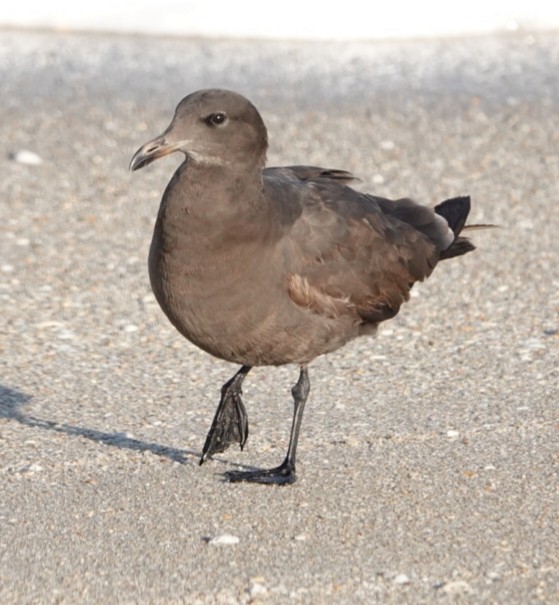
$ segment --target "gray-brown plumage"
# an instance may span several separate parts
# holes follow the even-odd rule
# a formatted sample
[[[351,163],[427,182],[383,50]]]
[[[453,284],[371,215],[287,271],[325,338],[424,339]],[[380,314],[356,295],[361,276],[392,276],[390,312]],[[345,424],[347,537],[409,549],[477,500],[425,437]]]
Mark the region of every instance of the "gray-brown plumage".
[[[439,260],[466,253],[475,247],[460,234],[469,211],[469,197],[451,199],[431,209],[407,199],[393,201],[360,193],[347,186],[355,178],[348,172],[308,166],[264,168],[268,134],[259,112],[247,99],[231,91],[209,89],[196,92],[181,100],[171,124],[163,134],[137,150],[130,165],[132,171],[176,150],[187,156],[167,186],[159,210],[149,256],[149,275],[156,298],[173,325],[190,341],[213,356],[242,365],[239,371],[222,389],[222,397],[204,447],[201,462],[237,441],[243,447],[249,431],[241,396],[241,383],[252,366],[298,364],[302,371],[293,391],[295,410],[289,450],[283,465],[275,469],[228,473],[228,479],[281,484],[295,481],[295,456],[301,417],[309,389],[307,366],[315,357],[335,350],[357,336],[374,333],[379,323],[396,315],[414,283],[429,276]]]

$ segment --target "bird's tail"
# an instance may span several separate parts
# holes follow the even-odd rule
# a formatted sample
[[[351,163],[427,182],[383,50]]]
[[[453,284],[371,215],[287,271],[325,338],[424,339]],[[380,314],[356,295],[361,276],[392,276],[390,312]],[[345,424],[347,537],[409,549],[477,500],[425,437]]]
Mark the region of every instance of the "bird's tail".
[[[465,225],[470,209],[470,196],[462,196],[446,200],[434,207],[436,213],[445,219],[455,235],[455,238],[451,245],[440,253],[440,260],[446,259],[465,254],[475,249],[475,247],[467,237],[460,235],[462,231],[478,229],[493,228],[494,225],[487,224]]]

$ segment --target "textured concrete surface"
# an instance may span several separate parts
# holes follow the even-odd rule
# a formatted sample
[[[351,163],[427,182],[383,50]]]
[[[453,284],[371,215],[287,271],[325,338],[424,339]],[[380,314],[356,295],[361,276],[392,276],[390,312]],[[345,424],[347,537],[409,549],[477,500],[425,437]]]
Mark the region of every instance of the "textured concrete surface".
[[[454,40],[336,44],[265,43],[3,32],[0,42],[1,199],[0,210],[0,603],[53,603],[558,603],[559,557],[558,509],[559,234],[559,36],[522,34]],[[287,488],[225,484],[220,473],[239,464],[259,466],[281,462],[286,447],[292,409],[289,388],[297,377],[297,368],[257,368],[244,383],[252,435],[243,454],[234,448],[202,467],[196,464],[217,403],[220,387],[236,368],[207,356],[184,341],[169,325],[150,294],[145,260],[161,192],[180,158],[167,158],[132,176],[126,170],[132,152],[167,125],[176,104],[184,94],[206,86],[230,87],[249,96],[260,108],[270,130],[270,163],[312,163],[351,170],[363,178],[363,189],[391,197],[410,195],[429,204],[463,192],[473,195],[472,220],[500,223],[502,229],[476,234],[477,252],[442,264],[377,338],[360,340],[310,366],[312,388],[300,442],[299,483]]]

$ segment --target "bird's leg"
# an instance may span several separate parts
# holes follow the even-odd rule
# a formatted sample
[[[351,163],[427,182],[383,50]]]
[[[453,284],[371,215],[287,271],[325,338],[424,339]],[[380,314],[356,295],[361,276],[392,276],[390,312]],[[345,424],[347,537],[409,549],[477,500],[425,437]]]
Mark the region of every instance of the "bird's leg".
[[[200,465],[215,453],[224,452],[232,443],[239,442],[242,451],[248,437],[248,421],[246,411],[241,398],[242,392],[242,382],[252,367],[245,365],[227,382],[223,386],[221,392],[221,398],[209,432],[207,436],[200,461]]]
[[[292,393],[294,400],[294,412],[289,444],[287,454],[283,463],[278,467],[270,469],[264,469],[252,471],[230,471],[225,474],[227,479],[232,482],[251,482],[280,485],[295,483],[296,478],[295,465],[297,445],[304,408],[310,389],[310,384],[308,376],[308,371],[306,367],[302,367],[299,378],[297,382],[292,389]]]

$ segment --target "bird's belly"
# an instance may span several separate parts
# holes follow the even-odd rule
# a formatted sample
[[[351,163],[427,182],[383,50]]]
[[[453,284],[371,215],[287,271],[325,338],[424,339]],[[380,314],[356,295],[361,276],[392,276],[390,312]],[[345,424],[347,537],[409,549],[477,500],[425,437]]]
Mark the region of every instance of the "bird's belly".
[[[288,363],[306,364],[319,355],[335,350],[358,334],[358,327],[346,318],[326,318],[296,305],[288,296],[283,278],[269,274],[266,263],[261,263],[263,270],[240,271],[224,262],[214,262],[201,267],[170,255],[154,255],[150,253],[150,279],[153,291],[162,309],[176,329],[194,344],[215,357],[243,365],[282,365]]]

